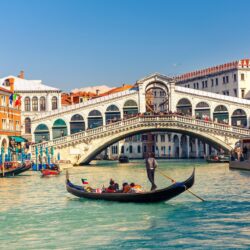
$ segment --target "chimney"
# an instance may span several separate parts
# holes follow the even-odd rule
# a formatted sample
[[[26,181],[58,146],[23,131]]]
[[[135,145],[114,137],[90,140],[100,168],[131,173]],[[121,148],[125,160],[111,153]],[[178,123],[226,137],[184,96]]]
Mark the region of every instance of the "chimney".
[[[99,91],[101,90],[97,89],[96,90],[96,95],[98,96],[99,95]]]
[[[14,78],[9,78],[10,90],[13,94],[14,92]]]
[[[25,71],[21,70],[18,76],[19,78],[24,79],[24,72]]]

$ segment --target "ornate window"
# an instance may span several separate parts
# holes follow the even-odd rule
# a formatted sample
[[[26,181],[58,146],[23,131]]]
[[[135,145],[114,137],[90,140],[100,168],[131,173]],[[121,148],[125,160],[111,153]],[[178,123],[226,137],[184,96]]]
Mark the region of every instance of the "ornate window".
[[[57,97],[55,96],[53,97],[52,98],[52,110],[54,110],[58,108],[58,104]]]
[[[46,111],[46,101],[45,97],[41,96],[43,97],[40,97],[40,111]]]
[[[32,100],[32,111],[38,111],[38,98],[37,97],[33,97]]]
[[[25,105],[25,111],[30,111],[30,98],[29,97],[25,97],[24,101]]]
[[[25,117],[25,134],[30,134],[31,132],[31,120],[28,116],[26,119]]]

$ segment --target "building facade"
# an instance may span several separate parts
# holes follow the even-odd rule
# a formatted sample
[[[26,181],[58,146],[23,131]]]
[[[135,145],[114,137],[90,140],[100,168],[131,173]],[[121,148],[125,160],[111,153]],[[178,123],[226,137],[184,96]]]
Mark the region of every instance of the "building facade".
[[[13,137],[17,137],[21,135],[21,110],[20,106],[18,102],[14,102],[12,101],[13,91],[13,82],[10,82],[10,90],[3,87],[0,87],[0,140],[1,148],[5,150],[3,151],[6,153],[9,146],[10,139]]]
[[[195,71],[183,74],[175,78],[176,82],[176,85],[182,86],[188,88],[198,89],[204,91],[213,92],[219,94],[241,98],[250,99],[250,59],[243,59],[241,60],[227,63],[200,70]]]
[[[18,77],[12,76],[8,76],[0,79],[0,85],[7,89],[11,89],[8,83],[11,80],[14,84],[14,93],[21,96],[21,134],[25,139],[31,140],[31,121],[38,115],[44,114],[48,113],[53,110],[60,109],[61,107],[61,92],[59,89],[52,87],[43,84],[41,80],[28,80],[24,79],[24,73],[22,70]]]

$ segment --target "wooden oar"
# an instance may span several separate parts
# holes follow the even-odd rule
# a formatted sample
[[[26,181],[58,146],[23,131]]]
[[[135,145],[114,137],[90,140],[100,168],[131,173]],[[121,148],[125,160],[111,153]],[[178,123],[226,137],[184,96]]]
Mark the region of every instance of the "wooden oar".
[[[157,169],[160,174],[168,179],[169,179],[173,182],[175,183],[176,181],[167,175],[162,172],[157,168]],[[201,200],[202,201],[206,201],[200,197],[191,191],[192,190],[187,189],[187,191],[197,198]]]

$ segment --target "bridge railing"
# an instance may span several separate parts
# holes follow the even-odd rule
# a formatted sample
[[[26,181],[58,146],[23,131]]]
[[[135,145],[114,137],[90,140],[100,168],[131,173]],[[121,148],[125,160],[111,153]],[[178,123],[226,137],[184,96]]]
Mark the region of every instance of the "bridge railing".
[[[183,116],[175,114],[164,115],[138,116],[102,126],[97,128],[89,129],[70,135],[44,142],[32,145],[32,151],[34,151],[36,146],[44,148],[52,146],[63,145],[63,144],[82,139],[92,137],[90,136],[101,134],[105,132],[111,132],[116,129],[121,129],[130,125],[147,122],[155,122],[159,123],[164,122],[179,122],[183,124],[189,124],[195,125],[200,127],[204,127],[214,129],[220,131],[225,131],[235,133],[243,136],[250,136],[250,129],[235,127],[225,124],[215,123],[211,121],[202,120],[187,116]]]

